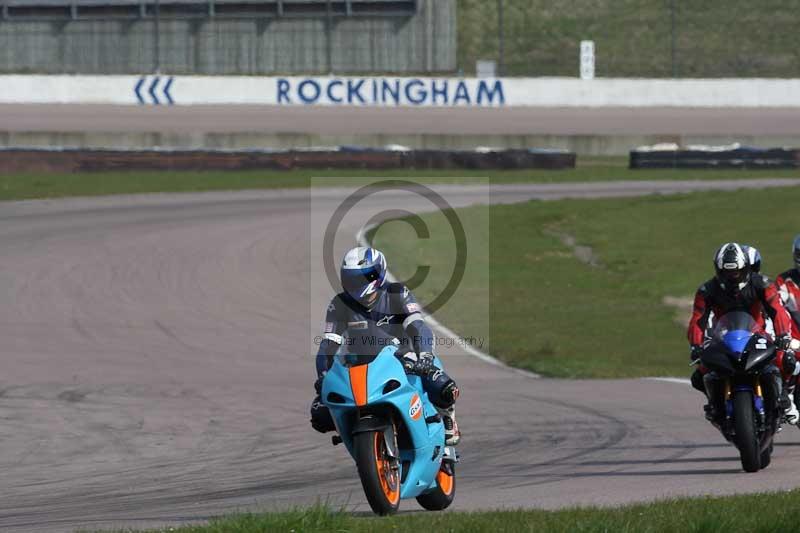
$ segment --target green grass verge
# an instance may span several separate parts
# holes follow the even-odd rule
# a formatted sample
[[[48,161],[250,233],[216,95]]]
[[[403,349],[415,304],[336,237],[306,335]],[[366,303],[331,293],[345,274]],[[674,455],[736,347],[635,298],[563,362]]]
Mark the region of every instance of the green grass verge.
[[[715,249],[724,242],[735,241],[756,245],[763,252],[765,272],[775,275],[791,265],[790,244],[800,229],[796,212],[789,207],[800,204],[800,188],[658,196],[627,199],[573,200],[473,207],[457,211],[468,233],[469,248],[475,251],[464,280],[451,302],[437,313],[437,318],[461,334],[488,337],[488,351],[513,365],[551,376],[603,378],[674,375],[685,376],[689,373],[685,328],[676,322],[676,310],[663,302],[667,296],[691,298],[699,284],[713,275],[711,258]],[[389,222],[376,231],[373,243],[387,253],[391,269],[402,279],[408,279],[419,264],[431,265],[430,279],[415,292],[424,303],[440,292],[452,272],[452,234],[440,214],[423,216],[431,228],[431,239],[419,240],[404,222]],[[577,259],[571,247],[564,244],[558,234],[573,236],[580,245],[591,246],[601,265],[593,267]]]
[[[793,3],[782,0],[764,0],[757,4],[747,0],[708,0],[701,2],[685,0],[563,0],[504,0],[505,74],[513,76],[578,76],[579,43],[586,38],[595,42],[597,75],[603,77],[792,77],[800,66],[796,28],[800,21],[800,14]],[[467,73],[474,72],[476,59],[499,59],[498,2],[481,0],[458,0],[458,65]],[[672,60],[673,48],[675,55],[675,73]]]
[[[157,530],[186,533],[337,532],[357,533],[379,531],[413,532],[426,531],[459,532],[466,533],[479,532],[616,533],[708,533],[721,532],[776,533],[797,531],[796,509],[800,501],[800,491],[716,498],[705,497],[681,499],[609,509],[589,508],[558,511],[531,511],[515,510],[467,513],[461,512],[431,513],[422,512],[385,518],[358,516],[348,513],[330,511],[323,507],[279,513],[261,514],[246,514],[213,520],[210,524]]]
[[[361,184],[365,178],[407,177],[423,183],[469,183],[470,179],[489,177],[492,183],[529,183],[594,182],[616,180],[657,180],[690,179],[707,180],[773,177],[787,177],[800,178],[800,170],[777,170],[763,171],[741,170],[628,170],[625,158],[593,158],[574,169],[557,171],[543,170],[488,171],[481,170],[415,171],[404,170],[386,171],[339,170],[335,171],[305,171],[159,172],[112,172],[61,174],[24,174],[0,175],[0,201],[39,198],[147,193],[283,188],[297,188],[308,187],[312,177],[325,177],[324,184],[333,185]]]

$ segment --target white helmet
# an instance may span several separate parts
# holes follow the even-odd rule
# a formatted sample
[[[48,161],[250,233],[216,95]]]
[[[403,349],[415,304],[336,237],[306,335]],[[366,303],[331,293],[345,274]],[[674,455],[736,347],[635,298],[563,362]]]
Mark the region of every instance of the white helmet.
[[[762,259],[761,255],[758,249],[752,246],[744,245],[743,248],[746,252],[751,268],[752,272],[757,273],[761,272]]]
[[[723,289],[729,292],[735,293],[740,291],[746,287],[750,280],[751,267],[749,259],[742,246],[736,243],[726,243],[719,248],[715,255],[714,262],[716,274],[718,280]]]
[[[340,277],[343,290],[358,303],[369,309],[376,303],[379,294],[378,290],[384,285],[387,271],[387,264],[384,254],[374,248],[366,247],[359,247],[349,250],[344,256],[340,271]]]

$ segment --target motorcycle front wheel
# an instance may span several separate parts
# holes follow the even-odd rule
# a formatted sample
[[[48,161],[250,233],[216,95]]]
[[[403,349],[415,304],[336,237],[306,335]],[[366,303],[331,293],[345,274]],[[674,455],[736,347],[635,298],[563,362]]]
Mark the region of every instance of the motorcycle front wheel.
[[[356,434],[354,438],[354,446],[356,462],[358,471],[366,497],[372,510],[379,515],[388,515],[396,513],[399,507],[400,497],[400,473],[395,461],[388,454],[383,431],[369,431]]]
[[[771,457],[773,450],[773,445],[771,444],[761,453],[760,460],[760,468],[763,469],[767,467],[771,462]]]
[[[741,462],[744,470],[747,472],[757,472],[761,467],[759,444],[756,432],[754,414],[753,393],[748,391],[739,391],[734,395],[735,441],[740,453]]]

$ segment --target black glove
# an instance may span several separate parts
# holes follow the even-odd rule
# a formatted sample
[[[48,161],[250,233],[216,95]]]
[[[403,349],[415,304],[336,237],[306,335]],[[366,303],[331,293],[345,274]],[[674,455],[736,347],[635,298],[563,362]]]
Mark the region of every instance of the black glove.
[[[433,372],[437,369],[434,361],[434,357],[431,353],[423,352],[418,355],[414,352],[410,352],[405,354],[402,359],[403,365],[407,373],[415,374],[421,376],[426,376]]]
[[[793,376],[797,376],[800,372],[800,365],[798,362],[796,353],[793,350],[789,349],[785,351],[782,362],[782,371],[784,375]]]
[[[703,346],[701,345],[693,345],[691,346],[690,357],[692,362],[698,360],[701,356],[704,350]]]
[[[421,352],[418,357],[415,367],[415,373],[421,376],[428,376],[437,369],[434,358],[433,354],[426,352]]]
[[[318,396],[321,395],[322,384],[326,373],[324,371],[317,379],[314,384],[314,388]]]
[[[778,349],[784,351],[790,349],[791,345],[792,339],[791,335],[787,334],[781,336],[776,339],[776,345]]]
[[[310,408],[310,422],[313,429],[321,433],[324,433],[336,430],[335,425],[331,414],[327,407],[321,401],[320,397],[318,395],[313,401]]]

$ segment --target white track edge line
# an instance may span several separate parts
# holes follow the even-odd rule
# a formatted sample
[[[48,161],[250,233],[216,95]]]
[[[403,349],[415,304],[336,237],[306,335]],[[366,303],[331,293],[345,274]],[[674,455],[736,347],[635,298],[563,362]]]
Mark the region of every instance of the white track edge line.
[[[461,348],[468,354],[473,356],[486,363],[504,368],[518,374],[531,378],[540,379],[541,375],[530,371],[510,366],[498,359],[486,353],[471,346],[467,343],[462,343]],[[426,317],[426,322],[435,330],[447,337],[463,339],[463,338],[439,322],[432,316],[429,313]],[[381,224],[377,223],[368,226],[362,227],[356,235],[356,239],[359,246],[371,247],[371,244],[366,237],[367,233]],[[387,269],[387,279],[391,282],[396,282],[397,280]]]
[[[691,381],[685,378],[665,377],[647,377],[645,378],[641,378],[645,380],[658,381],[672,383],[676,383],[686,385],[691,385]]]

